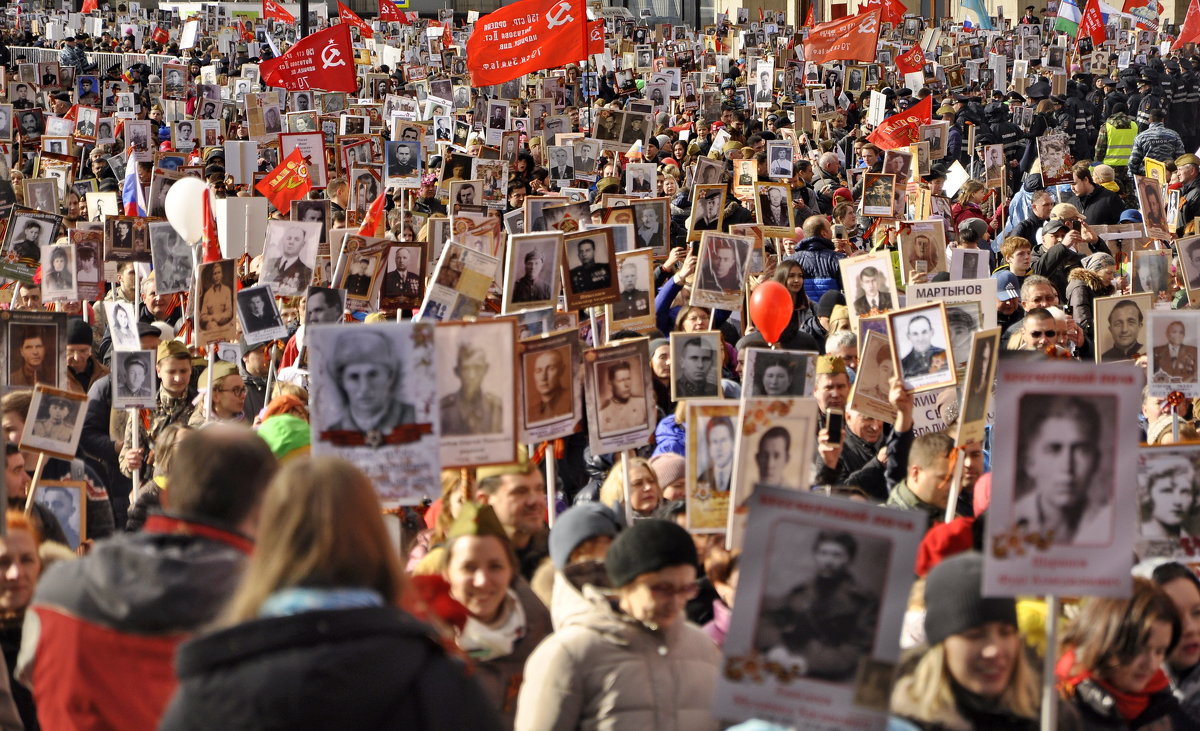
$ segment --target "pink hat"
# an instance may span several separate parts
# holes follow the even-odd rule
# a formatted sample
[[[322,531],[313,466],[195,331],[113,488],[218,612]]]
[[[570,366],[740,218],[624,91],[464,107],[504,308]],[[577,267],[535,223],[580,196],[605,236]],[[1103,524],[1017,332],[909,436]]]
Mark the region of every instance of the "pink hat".
[[[834,191],[833,198],[834,201],[841,199],[846,199],[852,202],[854,200],[852,192],[848,188],[840,187]]]

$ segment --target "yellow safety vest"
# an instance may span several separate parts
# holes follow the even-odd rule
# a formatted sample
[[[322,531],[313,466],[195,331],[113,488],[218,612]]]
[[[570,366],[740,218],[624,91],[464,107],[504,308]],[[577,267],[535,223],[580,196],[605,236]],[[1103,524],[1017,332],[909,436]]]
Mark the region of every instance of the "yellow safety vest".
[[[1130,122],[1128,128],[1118,128],[1109,122],[1105,122],[1107,148],[1103,163],[1112,166],[1128,166],[1133,144],[1138,131],[1135,123]]]

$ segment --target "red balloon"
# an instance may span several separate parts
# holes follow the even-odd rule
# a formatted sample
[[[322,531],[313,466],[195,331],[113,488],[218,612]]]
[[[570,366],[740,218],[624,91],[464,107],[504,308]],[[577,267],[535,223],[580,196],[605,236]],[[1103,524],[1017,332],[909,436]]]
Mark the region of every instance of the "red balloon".
[[[794,312],[794,302],[791,294],[783,284],[772,280],[768,280],[759,285],[751,294],[749,302],[749,311],[753,324],[763,335],[768,344],[774,345],[791,319]]]

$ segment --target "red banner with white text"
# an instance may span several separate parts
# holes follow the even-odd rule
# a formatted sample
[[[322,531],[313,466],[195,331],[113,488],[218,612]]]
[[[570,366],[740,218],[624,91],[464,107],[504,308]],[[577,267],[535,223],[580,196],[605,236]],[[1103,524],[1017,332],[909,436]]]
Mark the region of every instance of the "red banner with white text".
[[[467,42],[467,63],[474,87],[500,84],[528,73],[584,60],[592,43],[587,40],[586,7],[582,0],[520,0],[480,18]]]
[[[875,62],[880,28],[880,18],[883,11],[878,7],[862,14],[820,24],[813,28],[803,45],[804,60],[815,63],[824,63],[837,60],[853,60],[867,62]]]

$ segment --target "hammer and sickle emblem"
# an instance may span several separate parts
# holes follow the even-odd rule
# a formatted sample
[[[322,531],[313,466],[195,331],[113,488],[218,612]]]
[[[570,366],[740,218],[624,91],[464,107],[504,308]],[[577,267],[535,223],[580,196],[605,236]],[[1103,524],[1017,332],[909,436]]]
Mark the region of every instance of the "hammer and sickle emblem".
[[[328,68],[345,65],[345,60],[341,58],[341,54],[335,44],[335,40],[330,40],[329,44],[321,51],[321,58],[324,68]]]
[[[573,16],[570,14],[571,8],[571,3],[567,0],[561,0],[547,15],[547,22],[550,29],[557,27],[573,20]]]

